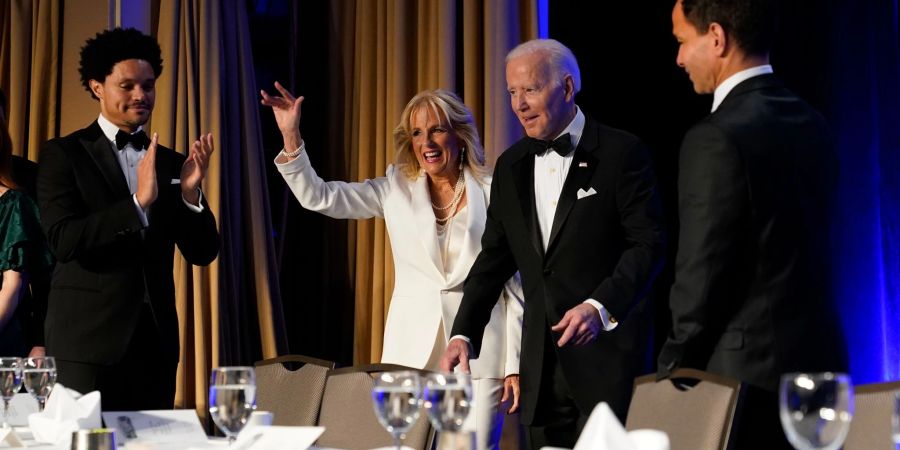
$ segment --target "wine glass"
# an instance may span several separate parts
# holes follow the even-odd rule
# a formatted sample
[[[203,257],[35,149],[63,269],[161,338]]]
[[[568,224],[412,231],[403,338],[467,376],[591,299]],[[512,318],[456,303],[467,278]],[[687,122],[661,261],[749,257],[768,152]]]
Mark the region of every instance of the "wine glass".
[[[779,406],[782,426],[788,439],[795,448],[801,450],[835,450],[841,447],[847,435],[854,411],[853,394],[853,387],[849,376],[845,374],[825,372],[826,373],[792,373],[783,375],[781,379]]]
[[[211,374],[209,392],[209,410],[215,424],[226,436],[230,445],[247,422],[251,414],[256,408],[255,393],[256,395],[255,372],[252,367],[240,366],[233,367],[221,367],[213,369]]]
[[[37,400],[39,407],[39,411],[43,411],[46,403],[47,398],[51,393],[55,385],[57,377],[57,373],[54,356],[44,356],[42,357],[31,357],[24,359],[23,376],[23,382],[28,392]]]
[[[0,394],[4,403],[2,428],[9,428],[8,419],[9,402],[20,389],[22,384],[22,378],[23,362],[21,358],[17,357],[0,357]]]
[[[423,405],[426,409],[429,419],[435,428],[441,434],[440,439],[445,444],[441,447],[455,449],[459,448],[457,438],[473,405],[472,398],[473,391],[471,378],[468,374],[458,373],[429,373],[425,380],[423,399]],[[450,438],[448,443],[446,437]]]
[[[400,371],[396,372],[385,372],[376,377],[372,395],[374,408],[377,418],[382,425],[392,435],[394,443],[398,450],[401,450],[401,441],[407,431],[412,427],[419,416],[419,412],[421,392],[421,384],[419,375],[412,371]]]

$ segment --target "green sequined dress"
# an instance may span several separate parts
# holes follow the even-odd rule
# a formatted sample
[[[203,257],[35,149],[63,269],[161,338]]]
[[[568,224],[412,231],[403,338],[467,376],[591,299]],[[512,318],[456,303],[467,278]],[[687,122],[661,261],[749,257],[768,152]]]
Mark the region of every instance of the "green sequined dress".
[[[38,210],[33,200],[25,193],[14,190],[9,190],[0,197],[0,272],[13,270],[27,274],[46,270],[52,266],[52,258],[48,250],[38,217]],[[14,316],[0,332],[0,356],[21,356],[26,352],[23,331],[23,324],[30,320],[31,305],[25,304],[27,295],[22,297]]]

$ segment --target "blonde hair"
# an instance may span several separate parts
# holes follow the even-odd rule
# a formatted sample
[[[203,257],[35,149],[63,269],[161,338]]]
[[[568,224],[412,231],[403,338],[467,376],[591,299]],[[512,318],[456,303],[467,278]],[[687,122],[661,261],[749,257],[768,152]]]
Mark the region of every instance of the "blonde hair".
[[[462,143],[460,154],[463,163],[480,180],[490,172],[485,166],[484,150],[481,145],[479,135],[471,112],[458,96],[452,92],[442,89],[421,91],[411,99],[404,108],[399,123],[393,131],[394,144],[397,151],[395,162],[404,175],[411,179],[418,178],[421,169],[412,148],[411,119],[418,112],[424,108],[429,109],[443,123],[449,125]]]

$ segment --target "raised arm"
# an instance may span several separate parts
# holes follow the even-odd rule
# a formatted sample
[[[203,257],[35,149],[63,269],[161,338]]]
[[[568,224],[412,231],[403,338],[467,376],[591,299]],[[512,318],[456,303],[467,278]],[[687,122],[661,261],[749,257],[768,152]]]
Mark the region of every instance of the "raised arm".
[[[295,196],[304,208],[321,213],[334,218],[361,219],[384,216],[384,202],[390,188],[389,178],[393,177],[392,168],[388,168],[388,176],[371,179],[355,183],[336,181],[326,182],[319,177],[312,166],[299,130],[302,103],[305,97],[295,97],[276,81],[275,86],[281,95],[271,96],[261,90],[262,104],[271,107],[283,137],[285,147],[275,159],[275,164]]]

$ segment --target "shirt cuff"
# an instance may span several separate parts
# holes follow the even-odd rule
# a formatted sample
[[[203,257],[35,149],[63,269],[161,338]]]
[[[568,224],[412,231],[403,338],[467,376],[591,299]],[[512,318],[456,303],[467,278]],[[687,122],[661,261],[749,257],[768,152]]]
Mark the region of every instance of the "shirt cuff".
[[[182,199],[185,205],[192,211],[196,213],[201,213],[204,209],[202,204],[203,196],[202,191],[197,187],[198,195],[199,195],[198,200],[198,205],[194,205],[189,202],[185,199],[182,194]]]
[[[468,337],[461,335],[455,335],[451,337],[450,340],[451,341],[455,339],[459,339],[464,341],[469,344],[469,345],[471,349],[471,341]]]
[[[613,318],[605,307],[601,303],[596,300],[592,299],[588,299],[583,302],[594,306],[598,310],[601,320],[601,324],[604,331],[612,331],[619,325],[615,318]]]
[[[148,228],[149,224],[146,212],[140,205],[136,197],[136,194],[133,194],[132,198],[137,211],[138,215],[143,227]]]

